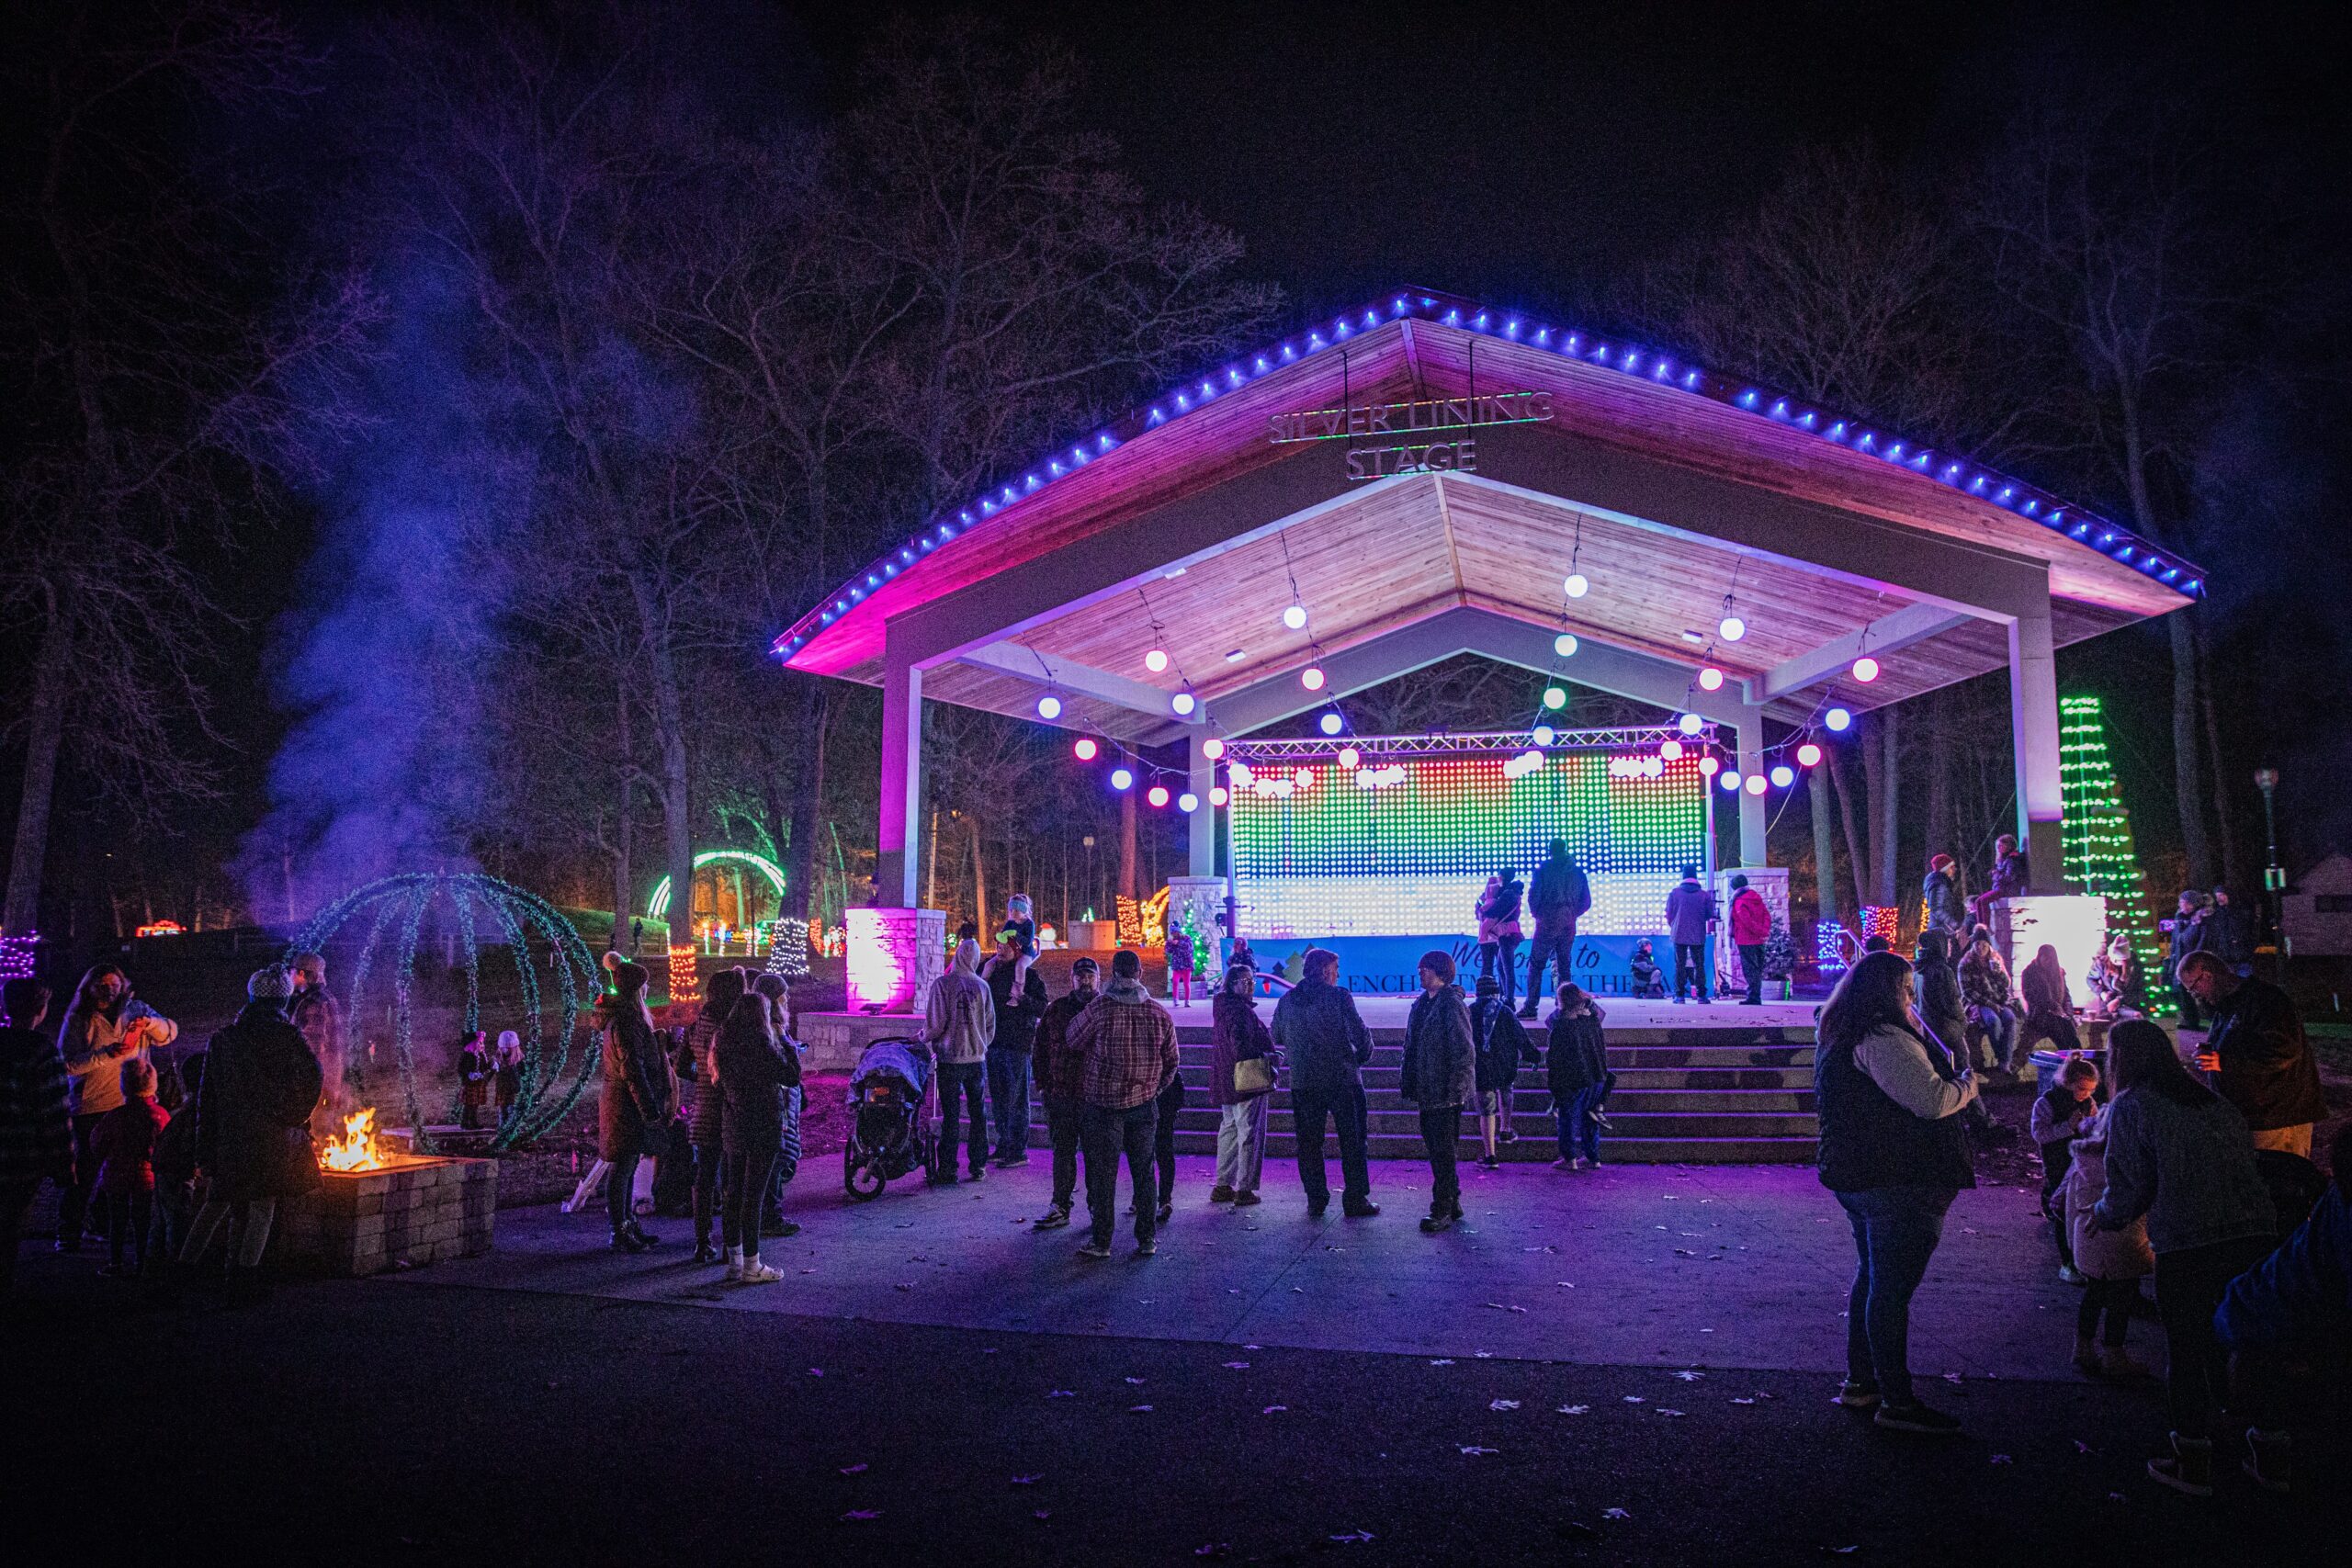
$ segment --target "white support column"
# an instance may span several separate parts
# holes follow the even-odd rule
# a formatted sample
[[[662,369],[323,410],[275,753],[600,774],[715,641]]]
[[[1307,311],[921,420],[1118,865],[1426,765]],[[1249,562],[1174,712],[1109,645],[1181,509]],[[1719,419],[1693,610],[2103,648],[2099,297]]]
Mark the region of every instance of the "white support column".
[[[1761,867],[1767,863],[1768,819],[1766,795],[1747,791],[1745,780],[1762,776],[1764,769],[1763,706],[1759,703],[1745,703],[1743,718],[1736,728],[1736,765],[1744,782],[1738,799],[1739,857],[1742,867]]]
[[[1197,727],[1188,740],[1188,787],[1196,799],[1196,807],[1188,817],[1189,844],[1188,874],[1197,879],[1216,876],[1216,809],[1211,804],[1211,791],[1215,782],[1216,765],[1203,751],[1205,739]]]
[[[886,653],[879,791],[876,880],[881,902],[907,909],[918,907],[919,835],[921,822],[922,672],[912,661],[894,653]]]
[[[2018,841],[2027,853],[2033,891],[2063,892],[2061,745],[2052,620],[2045,581],[2043,592],[2007,626]]]

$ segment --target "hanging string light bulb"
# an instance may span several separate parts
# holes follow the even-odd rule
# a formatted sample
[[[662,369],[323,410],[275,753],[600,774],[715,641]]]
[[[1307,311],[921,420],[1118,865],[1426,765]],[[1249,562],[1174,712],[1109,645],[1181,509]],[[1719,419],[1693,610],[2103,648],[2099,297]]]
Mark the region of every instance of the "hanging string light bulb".
[[[1180,717],[1190,716],[1197,708],[1197,699],[1190,690],[1180,690],[1171,695],[1170,702],[1171,711]]]
[[[1135,781],[1135,777],[1131,770],[1123,766],[1114,769],[1110,775],[1110,783],[1114,790],[1124,792],[1131,788]]]
[[[1679,761],[1684,755],[1684,747],[1679,739],[1669,737],[1660,743],[1658,755],[1668,762]]]
[[[1227,805],[1230,797],[1227,788],[1223,785],[1215,785],[1210,792],[1210,804],[1216,807],[1222,807]]]
[[[1188,815],[1197,810],[1200,805],[1199,797],[1193,792],[1186,791],[1179,796],[1176,803],[1179,810]]]
[[[1538,723],[1532,730],[1531,738],[1534,745],[1540,748],[1551,747],[1556,738],[1556,732],[1553,727],[1547,723]]]
[[[1554,640],[1555,653],[1563,658],[1570,658],[1576,655],[1579,647],[1578,639],[1571,633],[1564,632],[1557,635]]]
[[[1082,761],[1091,761],[1099,755],[1099,745],[1091,737],[1081,737],[1074,744],[1073,750],[1077,759]]]
[[[1725,768],[1717,774],[1717,784],[1726,792],[1736,792],[1741,787],[1742,780],[1741,775],[1734,769]]]
[[[1851,674],[1858,682],[1868,683],[1875,681],[1881,673],[1880,660],[1871,656],[1866,654],[1858,658],[1851,667]]]
[[[1155,784],[1148,789],[1146,799],[1149,805],[1156,808],[1166,807],[1170,799],[1170,792],[1164,785]]]
[[[1040,718],[1049,721],[1059,719],[1064,710],[1064,703],[1058,695],[1047,692],[1037,699],[1035,709]]]
[[[1341,748],[1338,754],[1338,762],[1342,769],[1352,772],[1358,767],[1361,760],[1361,754],[1356,747],[1349,745]]]
[[[1767,781],[1763,774],[1748,774],[1742,779],[1742,786],[1749,795],[1761,795],[1766,792]]]
[[[1823,753],[1819,745],[1810,740],[1799,745],[1796,754],[1799,763],[1805,768],[1811,768],[1816,766],[1822,759]]]
[[[1711,755],[1702,755],[1697,764],[1702,776],[1712,777],[1717,774],[1722,765],[1718,759]]]
[[[1565,689],[1557,685],[1548,685],[1542,695],[1543,705],[1548,710],[1558,711],[1565,707],[1567,698]]]
[[[1210,737],[1202,742],[1202,754],[1206,761],[1215,761],[1223,758],[1227,749],[1226,742],[1219,737]]]
[[[1283,626],[1294,632],[1305,630],[1308,623],[1308,614],[1303,604],[1295,601],[1283,611],[1282,618]]]
[[[1709,666],[1702,669],[1697,675],[1697,682],[1701,689],[1711,693],[1720,690],[1724,682],[1724,674],[1719,668]]]
[[[1309,692],[1319,692],[1324,688],[1326,682],[1325,674],[1319,666],[1311,664],[1301,671],[1300,680],[1302,686]]]
[[[1145,654],[1143,662],[1148,671],[1156,674],[1165,671],[1169,666],[1170,659],[1166,650],[1156,644]]]
[[[1824,714],[1824,722],[1826,728],[1833,732],[1841,733],[1847,730],[1852,723],[1852,716],[1849,710],[1842,706],[1832,706]]]
[[[1773,786],[1786,789],[1793,783],[1795,775],[1793,770],[1786,764],[1775,764],[1770,771],[1770,781]]]
[[[1683,735],[1692,737],[1699,735],[1703,728],[1703,719],[1695,713],[1685,712],[1677,719],[1677,727]]]
[[[1318,728],[1325,736],[1336,736],[1340,733],[1344,722],[1340,715],[1335,711],[1327,711],[1318,718]]]

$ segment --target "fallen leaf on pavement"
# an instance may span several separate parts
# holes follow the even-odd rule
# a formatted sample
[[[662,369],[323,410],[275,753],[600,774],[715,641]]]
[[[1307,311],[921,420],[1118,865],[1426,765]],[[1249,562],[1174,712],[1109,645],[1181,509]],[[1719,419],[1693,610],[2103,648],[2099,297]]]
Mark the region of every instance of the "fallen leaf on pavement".
[[[1520,1401],[1498,1398],[1490,1402],[1488,1409],[1498,1412],[1517,1410],[1521,1407]]]
[[[1566,1404],[1555,1408],[1558,1414],[1572,1416],[1580,1416],[1589,1412],[1589,1406],[1583,1404]]]
[[[1990,1456],[1990,1463],[1996,1465],[2009,1465],[2013,1463],[2012,1456],[2003,1453],[1996,1453]]]
[[[1025,1486],[1032,1485],[1043,1479],[1042,1473],[1024,1475],[1017,1475],[1011,1478],[1011,1484],[1017,1486]]]
[[[1628,1511],[1621,1507],[1611,1507],[1603,1510],[1603,1517],[1612,1519],[1630,1520],[1632,1517]]]
[[[880,1510],[871,1510],[860,1509],[847,1512],[841,1516],[842,1521],[865,1521],[880,1517]]]
[[[1272,1404],[1263,1408],[1261,1415],[1270,1415],[1287,1412],[1288,1406],[1281,1404]]]
[[[1457,1445],[1458,1450],[1464,1455],[1470,1456],[1487,1455],[1500,1452],[1496,1449],[1473,1445]]]

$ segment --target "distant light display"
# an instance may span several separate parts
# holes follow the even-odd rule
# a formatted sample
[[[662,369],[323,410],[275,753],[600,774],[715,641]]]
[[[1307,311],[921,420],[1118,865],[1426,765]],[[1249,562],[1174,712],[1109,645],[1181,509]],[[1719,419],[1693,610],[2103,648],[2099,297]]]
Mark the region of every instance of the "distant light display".
[[[1598,934],[1658,931],[1665,900],[1683,864],[1705,863],[1705,780],[1692,753],[1670,761],[1653,754],[1630,770],[1622,753],[1590,750],[1427,756],[1357,771],[1353,789],[1234,790],[1231,807],[1234,882],[1243,934],[1272,940],[1445,932],[1462,928],[1489,874],[1506,866],[1530,876],[1554,838],[1564,839],[1590,879],[1594,905],[1579,929]],[[1367,758],[1379,754],[1379,741],[1361,740]]]

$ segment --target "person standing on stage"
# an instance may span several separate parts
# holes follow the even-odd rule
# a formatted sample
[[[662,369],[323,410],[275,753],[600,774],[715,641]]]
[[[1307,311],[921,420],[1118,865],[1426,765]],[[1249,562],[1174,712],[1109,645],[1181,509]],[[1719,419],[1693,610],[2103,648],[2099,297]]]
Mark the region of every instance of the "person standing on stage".
[[[1681,867],[1681,879],[1666,900],[1665,914],[1676,950],[1675,1003],[1681,1004],[1687,991],[1691,1000],[1703,1003],[1708,998],[1705,949],[1718,919],[1714,897],[1700,883],[1695,864]]]
[[[1506,1008],[1516,1005],[1516,953],[1523,939],[1521,917],[1526,888],[1513,868],[1506,868],[1491,876],[1476,908],[1482,976],[1497,976],[1499,958],[1499,992]]]
[[[1589,882],[1561,839],[1551,840],[1547,859],[1537,870],[1526,900],[1534,916],[1535,931],[1531,946],[1521,1018],[1534,1019],[1539,998],[1544,995],[1544,979],[1547,961],[1555,961],[1559,977],[1567,978],[1579,919],[1591,908]]]
[[[1366,1125],[1366,1100],[1360,1070],[1372,1058],[1372,1040],[1349,992],[1338,987],[1338,953],[1319,947],[1306,953],[1300,982],[1278,1002],[1271,1032],[1291,1066],[1297,1163],[1311,1218],[1324,1214],[1329,1199],[1323,1147],[1327,1121],[1336,1125],[1343,1173],[1343,1213],[1351,1218],[1376,1215],[1380,1207],[1370,1199]]]
[[[1742,1005],[1763,1005],[1764,950],[1770,936],[1772,922],[1770,909],[1760,893],[1751,886],[1745,874],[1735,874],[1729,881],[1734,893],[1729,910],[1733,941],[1739,953],[1746,991]]]

